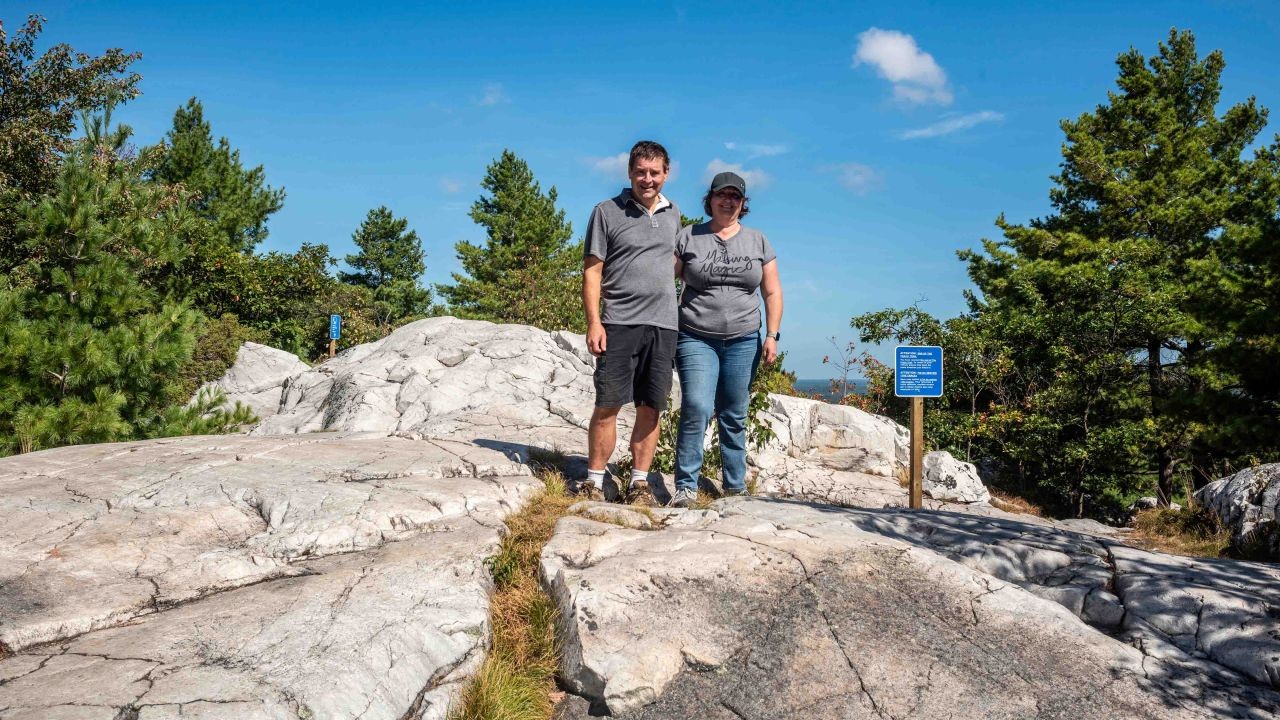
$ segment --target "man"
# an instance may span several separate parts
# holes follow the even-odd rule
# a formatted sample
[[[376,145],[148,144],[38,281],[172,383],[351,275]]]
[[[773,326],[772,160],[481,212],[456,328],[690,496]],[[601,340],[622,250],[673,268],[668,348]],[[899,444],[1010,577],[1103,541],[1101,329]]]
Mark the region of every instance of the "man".
[[[646,482],[658,439],[658,426],[671,386],[678,325],[676,296],[673,278],[675,236],[681,227],[680,210],[660,193],[669,173],[669,157],[664,147],[653,141],[637,141],[629,155],[630,188],[594,207],[585,240],[582,296],[586,315],[588,350],[598,358],[595,371],[596,405],[589,427],[588,482],[579,490],[585,494],[601,494],[609,501],[618,499],[618,487],[611,477],[606,483],[606,466],[616,442],[616,420],[621,407],[632,402],[636,407],[636,419],[630,442],[633,465],[630,483]]]

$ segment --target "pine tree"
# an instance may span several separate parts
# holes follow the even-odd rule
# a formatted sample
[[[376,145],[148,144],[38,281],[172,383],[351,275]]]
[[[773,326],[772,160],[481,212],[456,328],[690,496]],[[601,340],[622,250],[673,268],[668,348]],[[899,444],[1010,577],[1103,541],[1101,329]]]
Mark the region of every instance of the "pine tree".
[[[122,102],[136,96],[139,74],[127,72],[130,65],[142,56],[138,53],[127,54],[116,47],[95,58],[63,44],[52,45],[37,58],[35,50],[45,19],[32,14],[11,38],[0,21],[0,286],[21,284],[25,276],[13,270],[27,260],[14,233],[25,207],[52,190],[59,174],[59,156],[68,150],[77,113],[98,111],[112,101]]]
[[[358,253],[346,256],[346,262],[355,271],[339,273],[339,279],[343,282],[372,289],[380,324],[393,325],[405,319],[424,316],[431,311],[431,292],[418,283],[426,268],[424,251],[416,231],[408,230],[407,219],[395,217],[387,207],[381,206],[370,211],[353,236],[353,242],[361,249]]]
[[[1021,462],[1068,485],[1078,513],[1085,497],[1128,486],[1148,472],[1155,477],[1160,502],[1169,503],[1180,467],[1213,465],[1211,457],[1195,457],[1215,398],[1229,390],[1211,361],[1211,350],[1232,341],[1201,312],[1208,298],[1231,292],[1228,286],[1202,282],[1217,275],[1227,236],[1275,214],[1276,202],[1241,192],[1242,188],[1275,186],[1274,167],[1242,155],[1266,123],[1266,113],[1250,99],[1217,115],[1223,57],[1215,51],[1200,59],[1191,33],[1174,31],[1150,60],[1133,49],[1119,56],[1118,90],[1093,112],[1065,122],[1064,164],[1049,195],[1057,213],[1024,227],[1000,222],[1005,240],[985,243],[986,255],[961,253],[981,294],[971,308],[1011,350],[1021,389],[1001,420],[1020,425]]]
[[[0,380],[0,453],[31,450],[71,443],[102,442],[145,436],[165,416],[167,408],[186,399],[176,397],[176,377],[192,353],[196,314],[184,304],[157,291],[147,277],[182,259],[185,250],[181,240],[188,218],[181,193],[142,182],[138,170],[146,161],[130,157],[126,148],[127,127],[109,131],[110,109],[86,126],[87,139],[67,154],[51,195],[27,209],[18,231],[31,260],[25,270],[32,279],[30,285],[0,292]],[[168,413],[170,432],[182,418]]]
[[[454,284],[437,288],[452,312],[461,316],[502,322],[531,324],[548,330],[567,328],[583,332],[585,325],[580,298],[582,244],[569,242],[573,232],[563,210],[556,210],[557,191],[553,186],[545,195],[525,162],[507,149],[489,166],[481,186],[488,192],[473,204],[470,217],[487,230],[487,242],[483,247],[464,241],[455,246],[465,274],[453,273]]]
[[[232,148],[227,138],[221,137],[215,146],[210,124],[204,119],[202,104],[194,97],[175,112],[172,128],[166,136],[167,152],[152,174],[154,180],[168,184],[180,184],[193,195],[192,208],[198,216],[204,218],[211,225],[212,239],[240,252],[249,253],[267,236],[266,220],[283,206],[285,191],[265,185],[265,175],[262,165],[245,170],[238,150]]]

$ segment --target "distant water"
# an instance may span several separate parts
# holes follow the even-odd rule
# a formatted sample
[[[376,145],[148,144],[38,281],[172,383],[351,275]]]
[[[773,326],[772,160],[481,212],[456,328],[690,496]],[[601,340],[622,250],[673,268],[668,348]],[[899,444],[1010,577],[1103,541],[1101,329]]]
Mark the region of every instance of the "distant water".
[[[830,379],[798,379],[795,384],[797,392],[807,395],[818,395],[829,400],[834,400]],[[866,391],[867,381],[861,378],[850,380],[851,390],[861,393]]]

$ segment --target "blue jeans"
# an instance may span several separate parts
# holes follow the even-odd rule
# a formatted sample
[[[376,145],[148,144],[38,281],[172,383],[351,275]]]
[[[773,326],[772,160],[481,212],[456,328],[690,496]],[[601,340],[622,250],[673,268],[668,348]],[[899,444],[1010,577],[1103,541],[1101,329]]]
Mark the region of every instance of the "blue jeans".
[[[761,354],[760,331],[732,339],[711,339],[681,331],[677,342],[676,361],[681,387],[682,399],[677,441],[675,482],[678,489],[696,490],[698,477],[703,463],[705,431],[712,416],[718,417],[724,491],[745,489],[746,463],[746,428],[751,385]]]

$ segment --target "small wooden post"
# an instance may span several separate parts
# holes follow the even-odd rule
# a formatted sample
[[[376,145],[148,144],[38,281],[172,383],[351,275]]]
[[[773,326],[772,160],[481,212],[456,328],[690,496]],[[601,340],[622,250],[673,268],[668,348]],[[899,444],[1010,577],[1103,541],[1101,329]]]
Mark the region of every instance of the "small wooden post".
[[[918,509],[922,507],[922,463],[924,432],[923,423],[924,409],[922,397],[911,397],[911,436],[909,494],[909,508]]]
[[[336,348],[336,340],[330,338],[328,352],[329,358],[333,358],[335,356]]]

